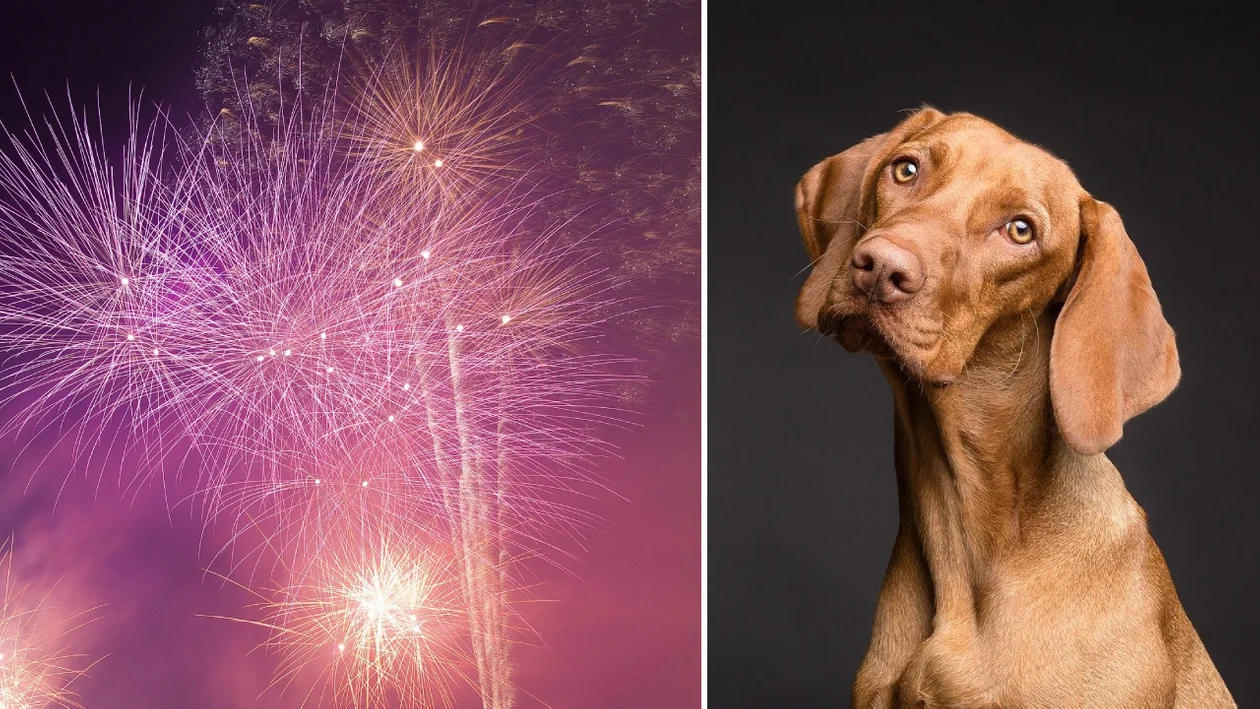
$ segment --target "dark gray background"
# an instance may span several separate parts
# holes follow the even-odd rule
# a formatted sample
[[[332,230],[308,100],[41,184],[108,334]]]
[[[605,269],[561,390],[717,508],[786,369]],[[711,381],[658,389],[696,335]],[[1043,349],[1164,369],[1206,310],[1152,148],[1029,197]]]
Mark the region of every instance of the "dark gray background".
[[[868,642],[876,596],[892,544],[897,516],[892,459],[892,411],[888,386],[869,355],[855,355],[794,325],[792,304],[808,261],[795,226],[792,186],[813,163],[895,125],[904,110],[928,102],[943,110],[975,112],[1068,160],[1087,189],[1118,208],[1146,263],[1178,340],[1184,373],[1180,387],[1164,404],[1126,425],[1124,440],[1109,452],[1149,519],[1187,612],[1241,707],[1260,704],[1260,603],[1260,527],[1256,516],[1260,437],[1256,349],[1260,198],[1255,42],[1250,22],[1196,11],[1148,16],[971,7],[964,10],[931,9],[910,3],[870,3],[863,9],[776,3],[750,13],[730,4],[709,6],[708,256],[709,260],[709,687],[713,707],[847,706],[850,683]]]

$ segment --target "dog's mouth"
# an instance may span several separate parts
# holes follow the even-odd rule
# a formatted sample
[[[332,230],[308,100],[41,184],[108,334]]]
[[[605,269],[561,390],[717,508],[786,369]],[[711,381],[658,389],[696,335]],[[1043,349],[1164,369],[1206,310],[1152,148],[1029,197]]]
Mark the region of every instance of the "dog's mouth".
[[[935,371],[931,365],[942,341],[942,331],[939,325],[924,326],[911,323],[894,313],[878,307],[846,312],[843,308],[827,307],[818,317],[819,332],[838,341],[848,352],[868,352],[878,359],[891,363],[907,376],[928,385],[947,385],[953,378],[950,374]]]

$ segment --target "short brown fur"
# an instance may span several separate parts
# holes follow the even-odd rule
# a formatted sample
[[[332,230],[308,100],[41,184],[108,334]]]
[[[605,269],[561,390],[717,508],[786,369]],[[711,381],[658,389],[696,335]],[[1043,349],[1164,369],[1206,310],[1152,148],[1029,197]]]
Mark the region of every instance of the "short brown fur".
[[[796,203],[801,234],[814,265],[796,303],[799,324],[833,335],[848,349],[875,353],[893,389],[900,524],[878,602],[871,642],[850,695],[854,707],[1236,707],[1182,607],[1161,554],[1148,532],[1145,517],[1104,452],[1121,437],[1123,423],[1167,398],[1180,379],[1176,344],[1141,260],[1115,209],[1086,193],[1065,163],[978,117],[926,109],[812,168],[797,185]],[[859,287],[857,250],[879,247],[899,253],[918,269],[913,294],[885,284],[888,302]],[[1018,218],[1031,222],[1036,237],[1027,245],[1007,238],[1006,223]],[[918,171],[906,185],[892,178],[892,165],[902,159],[914,160]]]

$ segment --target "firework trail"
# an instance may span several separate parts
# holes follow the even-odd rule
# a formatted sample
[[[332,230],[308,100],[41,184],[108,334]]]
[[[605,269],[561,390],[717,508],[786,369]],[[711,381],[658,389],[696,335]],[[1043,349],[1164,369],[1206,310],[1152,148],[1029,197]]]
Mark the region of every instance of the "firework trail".
[[[46,707],[77,709],[81,707],[70,685],[91,667],[82,655],[70,654],[64,644],[67,635],[94,620],[90,615],[94,609],[81,612],[54,622],[47,622],[45,618],[52,610],[44,605],[45,599],[28,599],[26,587],[15,577],[13,569],[12,540],[0,545],[0,709],[38,709]]]

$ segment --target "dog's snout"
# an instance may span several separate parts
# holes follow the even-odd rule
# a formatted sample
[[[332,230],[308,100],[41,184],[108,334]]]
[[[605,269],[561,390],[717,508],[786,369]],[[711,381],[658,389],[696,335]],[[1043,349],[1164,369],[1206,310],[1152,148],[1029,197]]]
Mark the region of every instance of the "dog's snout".
[[[888,304],[902,302],[910,298],[921,289],[924,281],[923,269],[919,259],[914,253],[883,238],[876,237],[861,244],[854,250],[852,261],[852,277],[855,288],[870,300]]]

